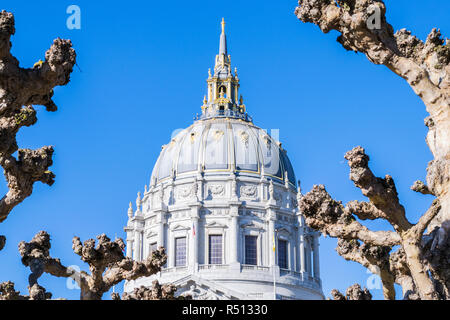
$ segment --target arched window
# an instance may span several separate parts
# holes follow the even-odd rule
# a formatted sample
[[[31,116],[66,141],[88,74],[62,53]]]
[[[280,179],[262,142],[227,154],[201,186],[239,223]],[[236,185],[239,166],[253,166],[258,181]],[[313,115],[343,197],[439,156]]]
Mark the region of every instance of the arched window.
[[[227,90],[226,86],[220,86],[219,89],[219,97],[223,97],[226,98],[227,96]]]

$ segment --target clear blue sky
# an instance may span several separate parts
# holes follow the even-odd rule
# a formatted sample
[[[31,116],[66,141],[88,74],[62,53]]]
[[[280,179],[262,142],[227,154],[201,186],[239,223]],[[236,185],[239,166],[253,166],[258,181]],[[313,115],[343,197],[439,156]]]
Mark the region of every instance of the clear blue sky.
[[[199,110],[206,87],[207,70],[212,66],[218,49],[221,17],[226,18],[229,49],[233,66],[237,66],[248,111],[258,126],[269,129],[280,129],[280,137],[306,192],[315,184],[324,184],[332,196],[345,202],[365,199],[348,178],[349,170],[343,158],[345,152],[358,144],[364,146],[371,157],[371,166],[376,175],[391,174],[395,179],[401,200],[411,221],[415,222],[431,203],[432,198],[414,193],[409,188],[416,179],[425,179],[427,162],[433,159],[425,142],[426,128],[423,123],[426,114],[424,105],[404,81],[382,66],[374,66],[362,55],[346,51],[335,41],[337,33],[322,34],[316,26],[299,22],[293,12],[298,1],[65,1],[61,0],[39,2],[3,0],[0,8],[14,12],[16,20],[16,35],[12,38],[14,55],[20,60],[22,67],[29,67],[42,58],[55,37],[71,38],[77,52],[79,69],[75,67],[69,85],[55,89],[54,99],[60,109],[55,113],[47,113],[39,106],[38,123],[32,127],[22,129],[18,135],[19,147],[30,149],[52,144],[55,148],[53,171],[57,177],[52,188],[36,182],[33,195],[20,204],[0,227],[0,234],[7,235],[7,246],[0,254],[0,281],[12,280],[22,292],[26,292],[29,270],[21,265],[17,245],[22,240],[30,240],[38,230],[47,230],[53,238],[51,254],[67,265],[77,264],[86,268],[71,250],[71,238],[77,234],[83,241],[100,233],[123,237],[128,204],[149,181],[150,174],[162,145],[168,143],[173,129],[188,127]],[[423,40],[433,27],[440,27],[444,35],[450,36],[450,2],[446,0],[414,1],[388,0],[388,18],[396,30],[405,27]],[[358,264],[346,261],[335,253],[336,239],[321,239],[321,267],[324,292],[327,296],[332,288],[344,290],[356,281],[364,285],[370,275]],[[79,291],[66,289],[66,279],[43,276],[40,282],[58,297],[78,298]],[[82,30],[68,30],[66,9],[72,3],[81,7]],[[369,225],[375,229],[387,228],[386,223],[376,222]],[[382,290],[371,290],[376,298],[382,298]],[[8,191],[3,183],[0,192]]]

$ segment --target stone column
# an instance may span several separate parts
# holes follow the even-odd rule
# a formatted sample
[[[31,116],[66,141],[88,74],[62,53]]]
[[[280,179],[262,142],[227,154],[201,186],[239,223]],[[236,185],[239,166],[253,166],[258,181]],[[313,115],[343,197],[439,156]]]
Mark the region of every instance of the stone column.
[[[305,251],[305,266],[306,272],[310,275],[308,276],[312,276],[311,263],[311,246],[310,237],[306,236],[304,236],[305,242],[304,241]]]
[[[134,255],[133,259],[136,261],[141,261],[141,234],[139,231],[135,231],[134,234]]]
[[[199,217],[200,219],[199,210],[199,206],[197,203],[191,207],[191,214],[192,226],[190,227],[189,246],[188,255],[189,253],[189,265],[193,270],[197,270],[199,259],[198,260],[199,252]],[[195,229],[195,235],[193,234]]]
[[[198,232],[199,220],[197,217],[193,217],[192,220],[192,224],[193,224],[192,228],[195,229],[195,236],[192,229],[191,234],[189,248],[190,248],[189,252],[190,256],[190,265],[194,266],[199,263],[198,262],[199,244],[198,238],[199,236]]]
[[[296,269],[295,257],[296,245],[297,241],[292,241],[292,238],[290,238],[289,241],[289,261],[290,269],[295,271]],[[294,233],[295,235],[295,230]]]
[[[238,235],[239,231],[238,218],[238,208],[236,207],[231,207],[230,213],[231,215],[231,219],[229,237],[230,237],[229,242],[229,259],[230,259],[229,263],[238,263]]]
[[[133,222],[130,217],[129,221],[128,221],[127,225],[124,229],[124,230],[126,233],[126,256],[132,259],[133,257],[133,249],[134,235],[134,231]],[[131,204],[130,202],[130,206],[131,208]]]
[[[133,248],[132,249],[133,244],[133,240],[129,239],[130,236],[127,236],[127,242],[126,257],[132,258]]]
[[[273,266],[277,265],[277,263],[275,257],[275,253],[273,250],[273,243],[275,235],[275,214],[270,208],[268,211],[269,221],[268,226],[269,246],[270,249],[269,254],[269,266]]]
[[[167,249],[165,242],[165,213],[166,212],[162,211],[157,214],[158,220],[158,228],[159,226],[158,234],[157,247],[164,247]]]
[[[316,232],[313,237],[313,260],[314,274],[314,278],[318,279],[320,278],[320,274],[319,255],[319,236]]]
[[[300,258],[300,271],[301,273],[305,273],[306,271],[306,265],[305,246],[305,238],[303,234],[304,231],[302,230],[300,234],[300,241],[299,248],[300,254],[299,252]]]

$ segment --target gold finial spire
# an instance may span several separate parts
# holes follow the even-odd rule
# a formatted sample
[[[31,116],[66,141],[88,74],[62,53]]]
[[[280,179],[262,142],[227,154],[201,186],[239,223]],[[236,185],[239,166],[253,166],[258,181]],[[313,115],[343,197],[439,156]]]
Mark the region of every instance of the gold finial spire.
[[[225,33],[225,23],[226,25],[224,18],[222,18],[222,23],[221,21],[222,29],[222,33]]]

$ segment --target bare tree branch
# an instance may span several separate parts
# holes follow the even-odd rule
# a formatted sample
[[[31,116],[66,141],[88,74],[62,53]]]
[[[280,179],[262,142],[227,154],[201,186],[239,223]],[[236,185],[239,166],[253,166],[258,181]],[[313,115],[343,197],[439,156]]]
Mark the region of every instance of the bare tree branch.
[[[427,194],[432,194],[431,190],[421,181],[418,180],[414,182],[413,186],[411,186],[411,190],[415,191],[416,192],[421,193],[426,195]]]
[[[431,209],[422,217],[417,225],[413,225],[406,220],[404,208],[399,202],[393,179],[389,176],[383,179],[375,177],[368,166],[369,158],[362,147],[357,147],[345,154],[350,167],[350,178],[355,184],[369,198],[370,202],[350,201],[345,209],[341,202],[336,201],[328,194],[323,186],[314,186],[312,190],[301,198],[299,208],[304,215],[306,224],[310,227],[323,233],[339,239],[337,252],[348,260],[358,262],[373,271],[376,267],[380,269],[378,273],[382,279],[385,299],[395,299],[394,282],[401,278],[405,281],[411,277],[414,281],[414,286],[422,299],[435,299],[439,297],[432,280],[428,275],[428,267],[421,253],[422,247],[421,243],[424,230],[440,210],[439,200],[435,201]],[[402,246],[408,272],[393,271],[389,261],[389,251],[396,245]],[[384,219],[390,222],[396,232],[386,231],[371,231],[357,221],[355,216],[363,220]],[[357,241],[363,241],[362,245]]]
[[[347,289],[346,292],[345,297],[342,293],[335,289],[332,290],[331,293],[333,300],[372,300],[372,296],[368,289],[364,287],[364,290],[362,290],[360,285],[358,284],[354,284]]]
[[[374,274],[379,275],[383,286],[383,294],[386,300],[395,300],[395,286],[394,288],[395,278],[390,270],[389,255],[392,247],[380,246],[373,246],[365,244],[366,243],[361,244],[356,240],[347,241],[339,238],[336,250],[338,254],[347,260],[359,263],[370,270]]]
[[[110,288],[124,280],[132,280],[152,275],[160,271],[161,267],[165,264],[167,259],[164,248],[160,248],[152,253],[152,256],[143,262],[134,261],[124,256],[123,252],[125,245],[121,238],[111,241],[107,236],[103,234],[97,237],[97,242],[93,239],[88,239],[83,244],[77,236],[73,240],[73,249],[76,254],[80,256],[82,261],[86,262],[89,266],[90,274],[83,271],[77,272],[62,265],[59,260],[51,257],[49,253],[50,247],[50,236],[45,231],[41,231],[28,243],[22,241],[19,245],[19,251],[22,257],[22,262],[25,266],[30,267],[31,273],[29,280],[30,286],[36,283],[38,278],[45,272],[57,277],[69,277],[75,279],[81,290],[80,296],[82,300],[100,300],[104,293],[108,292]]]
[[[305,217],[306,224],[312,228],[318,230],[327,235],[348,240],[361,240],[368,244],[382,246],[393,246],[401,243],[401,239],[399,235],[390,231],[371,231],[361,224],[349,213],[352,210],[345,210],[341,202],[334,201],[322,185],[315,185],[311,191],[302,197],[299,207]]]
[[[15,290],[14,282],[9,281],[0,283],[0,300],[50,300],[52,296],[51,292],[46,292],[45,288],[42,287],[37,284],[32,286],[28,287],[29,291],[29,295],[27,296],[21,295],[20,292],[16,291]]]
[[[16,140],[16,135],[21,127],[34,125],[37,121],[36,112],[32,105],[44,105],[48,111],[56,111],[56,106],[52,99],[54,86],[66,85],[69,81],[71,73],[76,60],[76,55],[70,40],[55,39],[50,49],[45,54],[45,61],[40,61],[31,68],[26,69],[19,66],[19,61],[10,53],[11,45],[10,37],[15,33],[14,17],[10,12],[0,11],[0,165],[3,167],[9,190],[5,196],[0,200],[0,222],[6,219],[12,209],[32,193],[34,183],[38,181],[49,185],[53,184],[55,175],[47,169],[52,165],[53,147],[44,147],[36,150],[24,149],[19,149]],[[11,155],[18,150],[18,159]]]
[[[380,218],[388,220],[402,240],[402,248],[406,264],[410,270],[410,275],[396,276],[397,281],[401,278],[406,286],[413,290],[417,290],[421,299],[437,299],[436,286],[432,285],[433,280],[428,275],[427,268],[432,274],[437,272],[443,277],[441,283],[447,290],[445,273],[440,272],[446,265],[432,266],[424,257],[429,256],[421,244],[424,229],[428,224],[432,230],[436,226],[441,229],[440,234],[447,234],[449,230],[443,227],[450,218],[450,143],[449,135],[450,129],[450,43],[442,39],[440,30],[432,29],[424,43],[404,28],[396,32],[386,19],[386,6],[382,0],[299,0],[295,13],[302,22],[314,23],[325,33],[335,30],[340,34],[336,40],[346,49],[362,53],[373,63],[383,65],[407,81],[415,93],[421,98],[430,114],[424,121],[428,128],[427,143],[434,156],[427,169],[427,185],[417,180],[411,189],[424,194],[434,194],[439,200],[440,210],[435,204],[415,227],[407,220],[404,208],[399,202],[395,185],[391,177],[379,178],[375,177],[368,167],[369,158],[361,147],[355,148],[346,154],[351,169],[350,178],[369,200],[371,204],[354,202],[348,204],[346,209],[353,215],[363,220]],[[441,240],[448,237],[435,235]],[[410,284],[412,278],[414,284]]]

